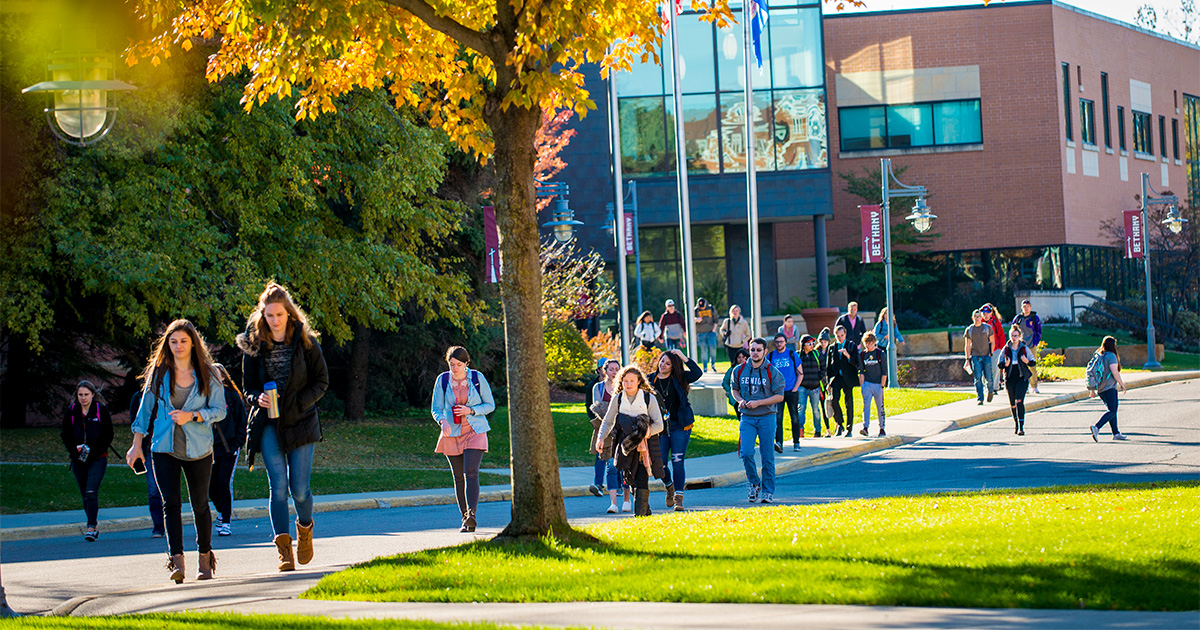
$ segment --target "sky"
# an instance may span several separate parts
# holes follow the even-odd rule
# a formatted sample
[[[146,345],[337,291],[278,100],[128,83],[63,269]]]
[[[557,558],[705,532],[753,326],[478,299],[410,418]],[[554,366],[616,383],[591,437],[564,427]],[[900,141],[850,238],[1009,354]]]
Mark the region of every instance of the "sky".
[[[1179,0],[1060,0],[1067,4],[1098,14],[1128,23],[1132,23],[1139,7],[1144,4],[1152,5],[1161,15],[1164,10],[1179,10]],[[902,9],[971,5],[982,4],[982,0],[865,0],[868,6],[864,9],[846,9],[847,13],[867,11],[880,11]],[[825,5],[826,10],[829,14],[834,12],[831,6]],[[1001,0],[991,0],[992,3],[1002,4]]]

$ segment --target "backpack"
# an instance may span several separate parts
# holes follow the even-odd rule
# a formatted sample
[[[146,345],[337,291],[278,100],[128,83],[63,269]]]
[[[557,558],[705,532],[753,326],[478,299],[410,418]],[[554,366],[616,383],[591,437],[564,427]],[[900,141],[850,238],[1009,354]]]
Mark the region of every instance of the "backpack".
[[[1087,379],[1086,386],[1087,390],[1097,390],[1104,381],[1110,376],[1105,370],[1106,366],[1103,360],[1103,352],[1097,351],[1089,361],[1085,369],[1086,379]]]
[[[440,384],[444,391],[445,396],[448,397],[451,395],[450,388],[450,372],[443,372],[440,377]],[[479,372],[473,369],[468,371],[473,385],[478,392],[479,389]]]
[[[739,369],[735,376],[735,378],[739,384],[740,388],[740,379],[746,367],[750,365],[750,361],[747,360]],[[767,369],[768,381],[768,393],[773,387],[773,378],[771,370]],[[770,363],[764,359],[764,363],[770,367],[774,367]]]

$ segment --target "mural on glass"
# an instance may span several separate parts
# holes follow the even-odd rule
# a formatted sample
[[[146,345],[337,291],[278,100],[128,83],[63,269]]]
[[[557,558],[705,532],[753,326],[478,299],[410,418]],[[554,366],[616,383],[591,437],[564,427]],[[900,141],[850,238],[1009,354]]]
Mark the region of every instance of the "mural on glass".
[[[809,89],[804,90],[776,91],[774,107],[774,138],[776,170],[786,170],[824,168],[828,166],[827,144],[827,129],[825,117],[824,89]]]

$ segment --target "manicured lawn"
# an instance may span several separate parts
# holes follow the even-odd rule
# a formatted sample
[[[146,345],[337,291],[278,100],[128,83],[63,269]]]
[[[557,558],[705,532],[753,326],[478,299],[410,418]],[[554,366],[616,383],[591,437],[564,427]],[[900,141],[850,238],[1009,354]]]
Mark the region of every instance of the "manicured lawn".
[[[624,601],[736,602],[1137,610],[1195,610],[1200,589],[1200,532],[1200,482],[1170,483],[944,494],[801,506],[782,506],[684,513],[607,522],[587,529],[599,542],[568,543],[547,538],[537,541],[483,541],[450,548],[383,558],[325,577],[303,597],[371,601],[511,602]]]
[[[256,630],[299,630],[333,628],[337,630],[488,630],[515,629],[519,626],[500,625],[488,623],[437,623],[423,620],[375,619],[339,619],[293,615],[245,615],[210,613],[181,613],[175,614],[134,615],[115,617],[26,617],[4,620],[5,627],[42,629],[83,628],[100,630],[117,629],[176,630],[221,629]],[[523,626],[518,627],[538,629],[544,626]]]

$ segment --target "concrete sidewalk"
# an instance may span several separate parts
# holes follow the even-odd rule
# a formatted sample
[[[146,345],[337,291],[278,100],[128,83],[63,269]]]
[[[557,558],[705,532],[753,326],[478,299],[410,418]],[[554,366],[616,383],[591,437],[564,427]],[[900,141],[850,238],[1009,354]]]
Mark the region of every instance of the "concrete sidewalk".
[[[914,442],[931,435],[1011,417],[1005,396],[1002,392],[991,403],[980,406],[972,399],[890,417],[887,421],[888,436],[884,438],[808,438],[801,441],[801,452],[793,452],[788,444],[783,453],[775,456],[777,475],[823,465]],[[316,496],[315,511],[325,512],[427,505],[453,504],[455,500],[452,488]],[[0,541],[40,539],[83,535],[83,510],[9,515],[0,516]],[[743,464],[735,452],[720,455],[687,459],[688,488],[723,487],[746,482]],[[1083,380],[1056,383],[1041,383],[1041,394],[1028,396],[1026,405],[1029,412],[1088,398]],[[99,527],[102,532],[150,529],[151,521],[145,506],[100,509]],[[593,467],[561,467],[560,480],[565,496],[586,496],[594,474]],[[1136,373],[1125,375],[1125,381],[1131,389],[1200,377],[1200,371]],[[266,499],[234,501],[234,521],[268,517]],[[511,488],[507,485],[482,487],[480,501],[506,501],[511,499]],[[190,523],[191,508],[185,504],[182,511],[185,523]],[[484,472],[508,474],[508,469],[490,469]],[[662,483],[654,482],[651,490],[662,490]],[[706,374],[705,379],[719,379],[719,374]]]

